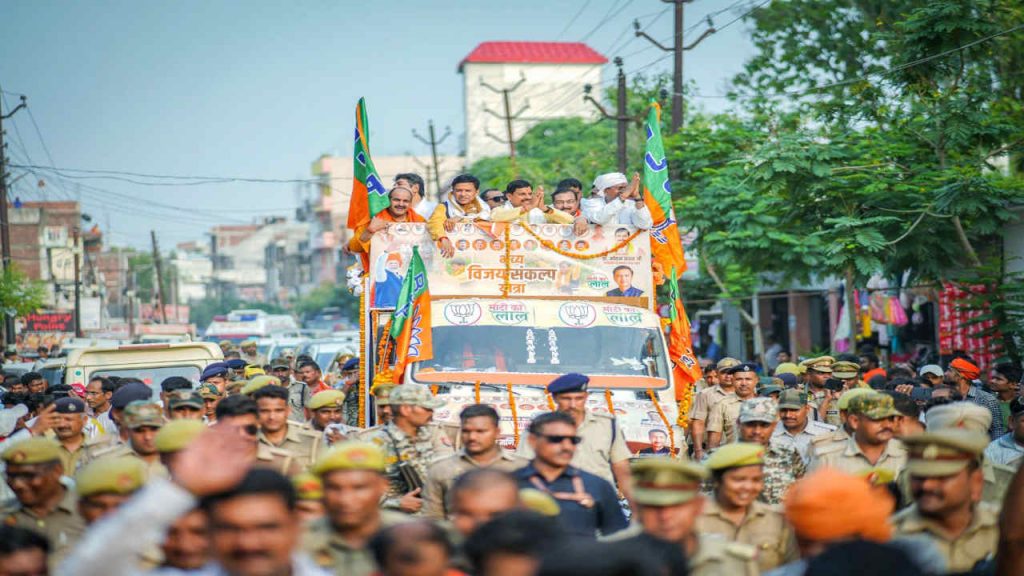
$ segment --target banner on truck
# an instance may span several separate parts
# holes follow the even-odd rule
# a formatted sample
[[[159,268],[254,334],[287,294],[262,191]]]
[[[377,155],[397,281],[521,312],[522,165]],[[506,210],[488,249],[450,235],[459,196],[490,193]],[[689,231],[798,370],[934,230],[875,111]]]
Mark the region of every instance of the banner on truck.
[[[517,224],[512,225],[506,237],[504,224],[481,223],[477,224],[459,224],[448,235],[455,249],[454,257],[447,259],[442,257],[427,232],[425,224],[396,224],[374,236],[371,247],[372,308],[381,309],[394,308],[414,246],[418,246],[429,276],[432,297],[470,296],[489,297],[520,297],[548,297],[589,299],[615,297],[639,299],[644,307],[653,293],[648,233],[625,226],[593,226],[583,235],[575,236],[571,226],[546,224],[531,226],[532,232]]]

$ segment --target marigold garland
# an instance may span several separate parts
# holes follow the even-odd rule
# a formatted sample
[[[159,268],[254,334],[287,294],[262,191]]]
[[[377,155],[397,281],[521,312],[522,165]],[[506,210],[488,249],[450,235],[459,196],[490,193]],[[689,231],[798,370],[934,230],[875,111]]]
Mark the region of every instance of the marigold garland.
[[[520,434],[517,415],[517,409],[512,385],[509,381],[507,385],[508,396],[511,410],[511,417],[513,426],[514,438],[514,442],[513,447],[517,449],[520,439]]]
[[[438,392],[439,387],[440,386],[436,384],[432,384],[431,386],[430,384],[430,389],[432,396],[436,396]]]
[[[678,403],[679,411],[677,421],[678,425],[685,430],[688,426],[688,415],[692,405],[695,385],[692,383],[687,384],[677,382],[677,386],[684,386],[682,393],[679,398]]]
[[[602,252],[591,254],[579,254],[566,251],[559,248],[551,241],[540,237],[536,232],[525,223],[519,224],[535,239],[544,247],[565,257],[577,260],[587,260],[601,258],[613,253],[621,249],[626,246],[642,232],[642,230],[637,230],[620,243]]]
[[[663,410],[658,401],[657,396],[653,389],[648,388],[647,391],[649,397],[662,421],[666,427],[669,436],[670,444],[670,451],[672,455],[676,455],[676,449],[673,426],[669,422]]]
[[[612,391],[609,387],[604,390],[604,395],[608,410],[610,415],[614,417],[616,413],[614,408]]]
[[[382,333],[382,337],[379,342],[377,351],[378,357],[377,372],[382,371],[388,367],[389,359],[392,347],[392,341],[390,337],[390,333],[393,319],[389,318]],[[374,319],[378,318],[375,314]],[[376,320],[373,325],[376,326]]]
[[[510,236],[511,224],[507,224],[504,229],[504,243],[505,253],[504,257],[505,263],[505,272],[502,290],[502,294],[503,298],[509,298],[511,291],[511,247]]]
[[[360,301],[359,310],[360,350],[359,358],[358,403],[357,427],[364,428],[366,425],[366,402],[367,390],[366,373],[365,354],[367,339],[365,316],[366,310],[366,291],[364,288],[359,297]]]
[[[548,406],[550,411],[556,411],[556,406],[554,402],[551,394],[545,388],[545,395]]]
[[[476,404],[481,404],[481,381],[477,380],[474,386],[474,396]]]

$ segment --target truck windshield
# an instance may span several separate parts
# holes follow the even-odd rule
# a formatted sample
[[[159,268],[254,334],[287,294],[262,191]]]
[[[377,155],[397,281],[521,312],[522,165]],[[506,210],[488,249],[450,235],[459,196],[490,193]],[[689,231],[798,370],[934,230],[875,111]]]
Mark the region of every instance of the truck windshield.
[[[656,329],[600,326],[583,329],[565,328],[539,328],[500,326],[462,326],[458,327],[435,327],[432,332],[434,359],[420,363],[419,370],[432,369],[439,372],[467,372],[561,373],[578,372],[592,375],[641,376],[667,379],[669,370],[662,338]]]
[[[105,377],[116,376],[122,378],[137,378],[149,385],[158,387],[163,380],[172,376],[178,376],[183,377],[193,382],[194,387],[198,385],[200,374],[200,368],[190,365],[180,366],[149,367],[129,368],[122,368],[107,370],[98,370],[91,373],[90,377],[100,376]]]

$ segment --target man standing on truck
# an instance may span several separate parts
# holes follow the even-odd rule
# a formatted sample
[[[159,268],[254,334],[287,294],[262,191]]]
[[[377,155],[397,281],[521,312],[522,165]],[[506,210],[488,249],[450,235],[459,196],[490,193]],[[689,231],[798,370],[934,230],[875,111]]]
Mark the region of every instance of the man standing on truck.
[[[506,187],[506,201],[504,205],[491,211],[491,220],[495,222],[519,222],[533,224],[553,223],[558,224],[573,224],[574,218],[570,215],[544,204],[544,195],[542,186],[534,193],[531,183],[525,180],[513,180]]]
[[[602,225],[627,224],[643,230],[650,229],[653,225],[652,217],[640,191],[640,173],[634,173],[633,180],[629,182],[624,174],[615,172],[601,175],[594,180],[593,195],[582,201],[583,215],[593,224]]]
[[[570,373],[558,377],[549,384],[547,388],[555,403],[557,411],[570,415],[577,424],[577,433],[582,441],[576,449],[572,462],[573,466],[602,478],[613,486],[617,485],[620,492],[629,500],[631,487],[629,465],[630,453],[621,428],[614,415],[598,414],[587,410],[589,376],[576,373]],[[527,458],[533,457],[529,443],[519,442],[518,453]]]
[[[353,253],[369,254],[371,239],[376,232],[383,230],[393,223],[426,223],[425,219],[412,210],[413,192],[406,186],[397,184],[388,192],[389,204],[387,209],[381,211],[364,226],[357,228],[352,238],[349,242],[348,247]]]
[[[427,477],[427,466],[439,456],[445,456],[451,453],[451,441],[436,427],[430,426],[435,409],[444,406],[445,402],[434,397],[424,385],[405,384],[393,388],[389,398],[393,413],[392,422],[364,434],[365,440],[374,444],[384,451],[388,464],[386,475],[389,484],[387,494],[382,506],[388,509],[397,509],[412,514],[419,513],[423,506],[422,489]]]

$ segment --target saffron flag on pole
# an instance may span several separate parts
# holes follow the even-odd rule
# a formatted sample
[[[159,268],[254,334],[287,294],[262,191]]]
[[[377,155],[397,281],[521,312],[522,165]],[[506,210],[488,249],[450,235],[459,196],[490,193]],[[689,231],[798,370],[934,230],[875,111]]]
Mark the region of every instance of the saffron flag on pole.
[[[680,236],[672,205],[671,188],[667,162],[660,130],[660,106],[653,100],[645,126],[646,138],[643,171],[643,190],[645,204],[651,213],[653,224],[650,233],[653,260],[660,273],[669,277],[669,292],[671,301],[669,352],[673,362],[677,385],[677,398],[681,398],[685,390],[703,376],[693,350],[689,324],[679,291],[679,277],[687,268]]]
[[[407,365],[413,362],[433,359],[430,302],[426,268],[420,256],[418,247],[414,246],[411,260],[398,297],[397,306],[392,318],[390,336],[395,339],[396,362],[393,373],[394,383],[399,383]]]
[[[389,206],[388,192],[381,181],[370,156],[368,120],[364,98],[360,98],[356,107],[354,149],[353,184],[346,226],[353,231],[369,222],[371,218]]]

